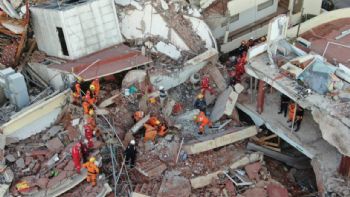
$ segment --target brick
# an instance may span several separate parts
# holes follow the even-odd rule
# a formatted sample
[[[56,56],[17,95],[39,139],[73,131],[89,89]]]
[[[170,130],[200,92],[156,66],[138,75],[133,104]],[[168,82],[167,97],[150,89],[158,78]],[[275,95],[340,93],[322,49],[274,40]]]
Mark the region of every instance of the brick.
[[[245,171],[246,171],[249,178],[249,179],[258,181],[260,180],[259,176],[259,172],[261,169],[261,164],[258,162],[251,164],[245,166]]]
[[[64,146],[61,141],[57,136],[56,138],[54,138],[50,140],[46,143],[46,146],[50,151],[55,152],[60,152],[64,147]]]
[[[287,189],[286,189],[281,186],[276,184],[270,183],[267,187],[267,192],[269,197],[288,197],[288,193]]]
[[[28,154],[28,156],[39,157],[37,156],[42,156],[46,157],[50,154],[48,149],[44,149],[46,150],[35,150]]]
[[[45,177],[41,178],[40,178],[35,181],[35,185],[36,185],[42,189],[46,189],[49,181],[49,179]]]

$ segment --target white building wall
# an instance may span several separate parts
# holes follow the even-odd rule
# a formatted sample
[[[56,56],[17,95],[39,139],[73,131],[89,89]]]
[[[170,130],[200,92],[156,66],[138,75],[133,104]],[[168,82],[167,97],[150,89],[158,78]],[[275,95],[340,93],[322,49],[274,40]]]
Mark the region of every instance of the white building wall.
[[[41,30],[49,30],[52,32],[44,36],[41,34],[37,35],[35,30],[36,38],[43,41],[38,43],[39,49],[45,52],[49,55],[60,57],[66,59],[76,59],[122,42],[124,42],[119,28],[119,24],[116,13],[114,3],[112,0],[93,0],[61,10],[50,10],[42,8],[34,8],[32,12],[36,13],[42,17],[35,19],[37,28]],[[56,27],[61,27],[64,32],[65,40],[67,45],[69,56],[63,55],[56,30]],[[56,16],[55,20],[60,21],[60,24],[54,23],[53,24],[45,20],[46,17],[50,18],[53,14]],[[56,42],[48,42],[53,39]],[[46,13],[44,18],[42,13]],[[57,46],[52,49],[53,45]]]
[[[62,57],[63,55],[61,49],[61,47],[56,29],[56,27],[62,27],[63,24],[61,18],[60,13],[55,10],[32,7],[31,10],[31,14],[33,26],[35,34],[35,38],[39,49],[50,55],[58,57]]]
[[[274,4],[271,6],[262,10],[258,11],[258,5],[263,2],[265,2],[268,0],[251,0],[247,1],[237,2],[239,3],[247,6],[242,6],[242,8],[232,7],[230,8],[228,5],[229,13],[233,14],[234,15],[239,12],[239,20],[235,21],[227,26],[221,26],[222,22],[221,23],[217,23],[217,26],[210,28],[213,30],[213,34],[216,39],[223,37],[226,31],[232,32],[239,29],[249,25],[255,22],[276,12],[277,12],[278,4],[278,0],[274,0]],[[231,2],[235,2],[238,0],[233,0],[228,3],[229,6]],[[233,9],[232,11],[229,9]]]

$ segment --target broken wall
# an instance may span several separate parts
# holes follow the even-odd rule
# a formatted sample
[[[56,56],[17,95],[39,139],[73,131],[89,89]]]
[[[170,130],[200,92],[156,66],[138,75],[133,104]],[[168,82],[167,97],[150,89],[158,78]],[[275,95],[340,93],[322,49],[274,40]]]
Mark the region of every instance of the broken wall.
[[[31,7],[32,18],[35,36],[39,49],[45,52],[49,55],[67,59],[75,59],[114,45],[124,42],[119,29],[119,24],[116,13],[114,2],[111,0],[93,0],[82,3],[71,5],[62,8],[52,8],[43,6]],[[63,32],[63,38],[67,46],[68,54],[64,54],[57,30],[57,28],[62,28]]]

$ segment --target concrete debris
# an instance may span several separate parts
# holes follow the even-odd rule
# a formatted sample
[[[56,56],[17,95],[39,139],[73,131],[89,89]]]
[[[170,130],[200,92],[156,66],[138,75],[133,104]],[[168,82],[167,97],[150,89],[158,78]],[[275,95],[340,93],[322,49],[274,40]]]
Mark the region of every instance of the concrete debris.
[[[170,44],[167,44],[163,42],[158,42],[155,46],[155,50],[159,51],[159,52],[164,54],[175,60],[178,60],[181,56],[181,52],[177,50],[177,49],[174,45]]]
[[[17,159],[13,156],[15,155],[9,154],[7,155],[5,156],[7,157],[5,157],[7,161],[11,162],[15,162],[16,160]]]
[[[24,159],[22,158],[18,158],[20,159],[17,159],[15,163],[16,163],[17,168],[22,169],[25,167]]]
[[[46,143],[46,147],[51,151],[54,152],[58,152],[62,149],[63,149],[64,146],[61,141],[57,136],[56,138],[54,138],[50,140]]]
[[[171,175],[169,176],[164,176],[160,189],[157,195],[157,197],[179,196],[188,197],[191,195],[191,186],[189,180],[181,176]]]
[[[210,116],[210,118],[213,122],[217,121],[224,115],[231,116],[237,100],[238,98],[238,94],[231,88],[233,87],[228,87],[224,92],[220,94],[215,103],[215,105]]]

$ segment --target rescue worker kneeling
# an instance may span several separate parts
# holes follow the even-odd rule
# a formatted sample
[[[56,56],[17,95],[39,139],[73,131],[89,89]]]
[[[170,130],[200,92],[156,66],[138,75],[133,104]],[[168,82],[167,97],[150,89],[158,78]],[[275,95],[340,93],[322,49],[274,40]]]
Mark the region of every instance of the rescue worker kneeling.
[[[202,135],[204,133],[206,125],[207,126],[212,127],[212,123],[209,119],[205,114],[205,113],[201,111],[199,114],[200,115],[194,116],[194,119],[196,123],[200,123],[199,130],[198,134]]]
[[[92,186],[95,186],[96,184],[97,175],[99,174],[99,168],[96,166],[95,161],[96,161],[95,157],[91,157],[88,162],[87,162],[83,164],[83,168],[87,168],[88,173],[86,178],[87,182],[91,182]]]

